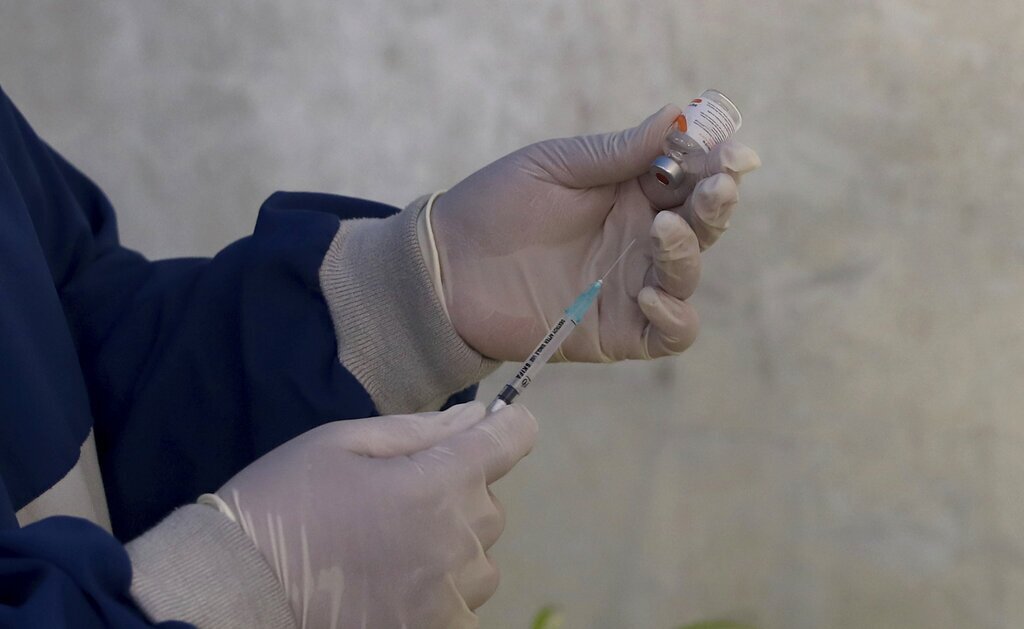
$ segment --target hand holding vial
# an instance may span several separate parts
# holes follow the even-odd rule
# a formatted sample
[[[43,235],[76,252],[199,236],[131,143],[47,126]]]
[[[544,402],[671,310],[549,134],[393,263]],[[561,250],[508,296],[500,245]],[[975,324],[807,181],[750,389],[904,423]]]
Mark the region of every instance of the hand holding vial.
[[[737,201],[739,176],[761,165],[756,153],[748,147],[711,135],[704,145],[693,149],[695,172],[682,175],[679,186],[671,190],[649,174],[652,161],[664,152],[666,133],[679,127],[680,109],[670,104],[637,126],[619,132],[547,140],[525,147],[479,170],[436,199],[431,218],[440,263],[441,289],[450,318],[458,334],[477,352],[497,360],[524,361],[562,313],[563,309],[610,266],[634,238],[638,242],[613,271],[592,315],[581,322],[552,361],[593,362],[656,358],[684,351],[694,340],[698,323],[696,313],[687,301],[699,282],[701,251],[720,237]],[[693,117],[688,126],[691,136],[700,128]]]

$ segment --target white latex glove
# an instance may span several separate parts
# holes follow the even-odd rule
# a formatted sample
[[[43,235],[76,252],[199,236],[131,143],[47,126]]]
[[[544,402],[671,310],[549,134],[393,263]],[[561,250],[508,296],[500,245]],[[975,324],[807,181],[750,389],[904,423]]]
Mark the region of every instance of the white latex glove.
[[[216,493],[278,574],[300,627],[416,627],[429,628],[476,627],[475,610],[495,592],[499,572],[486,552],[504,530],[504,511],[487,486],[506,474],[533,447],[538,423],[524,407],[513,405],[485,418],[484,405],[471,403],[440,412],[336,422],[316,428],[275,449],[233,477]]]
[[[681,110],[670,104],[635,128],[615,133],[550,140],[525,147],[476,172],[436,200],[431,221],[439,256],[445,304],[455,329],[466,342],[484,356],[504,360],[523,360],[577,295],[604,272],[634,237],[638,242],[606,282],[598,302],[563,346],[559,359],[586,362],[658,357],[684,351],[695,338],[698,322],[695,310],[687,303],[700,278],[700,250],[711,245],[726,228],[738,196],[739,177],[761,165],[754,150],[732,141],[718,146],[705,158],[702,170],[677,190],[667,190],[646,173],[652,160],[661,154],[663,137]]]

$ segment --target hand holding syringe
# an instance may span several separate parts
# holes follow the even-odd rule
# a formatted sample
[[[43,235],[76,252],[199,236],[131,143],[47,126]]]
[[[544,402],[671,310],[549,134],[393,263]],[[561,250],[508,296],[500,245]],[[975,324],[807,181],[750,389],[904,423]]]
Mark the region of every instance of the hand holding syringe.
[[[603,276],[590,285],[564,312],[563,316],[553,325],[540,343],[488,407],[487,412],[492,413],[512,403],[516,397],[526,389],[540,370],[550,359],[582,320],[586,313],[594,304],[607,277],[635,243],[635,238],[625,248],[608,269]]]

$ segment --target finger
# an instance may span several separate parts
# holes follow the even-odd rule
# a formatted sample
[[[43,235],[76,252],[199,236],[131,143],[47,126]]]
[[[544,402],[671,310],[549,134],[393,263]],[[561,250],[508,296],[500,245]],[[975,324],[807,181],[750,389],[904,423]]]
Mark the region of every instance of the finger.
[[[651,359],[680,353],[689,347],[695,340],[699,324],[696,310],[687,303],[653,287],[646,287],[638,294],[638,302],[641,310],[650,322],[644,332],[647,353]]]
[[[674,105],[667,105],[635,127],[616,132],[556,139],[538,143],[527,149],[539,166],[552,175],[557,182],[568,187],[587,188],[619,182],[634,178],[647,171],[651,163],[662,151],[662,142],[669,127],[680,114],[680,109]]]
[[[654,279],[657,285],[671,295],[684,300],[692,295],[699,281],[701,269],[700,246],[697,236],[687,222],[677,213],[670,211],[662,211],[656,215],[650,230],[653,247],[653,263]]]
[[[732,140],[728,140],[713,148],[709,153],[704,165],[704,170],[701,174],[702,178],[721,173],[730,175],[738,185],[743,175],[753,171],[761,166],[761,160],[755,151],[744,144]]]
[[[469,609],[474,610],[480,607],[495,594],[500,582],[500,572],[496,564],[486,553],[481,553],[455,577],[456,587]]]
[[[680,210],[680,214],[692,228],[697,237],[702,251],[716,242],[729,226],[729,222],[738,199],[738,190],[736,182],[728,175],[721,173],[701,180]]]
[[[491,484],[509,472],[516,463],[528,454],[534,445],[538,429],[537,421],[527,409],[520,405],[511,405],[484,418],[474,425],[439,442],[436,448],[443,449],[449,460],[454,460],[473,472],[483,471],[486,484]],[[436,459],[444,460],[443,456]]]
[[[487,489],[488,500],[485,513],[479,516],[471,523],[471,527],[485,550],[489,550],[499,539],[504,530],[506,522],[506,516],[504,507],[491,490]]]
[[[344,447],[350,451],[360,455],[383,458],[409,455],[432,447],[455,434],[461,433],[481,420],[487,414],[484,405],[478,401],[451,407],[445,411],[410,415],[395,415],[344,422]]]

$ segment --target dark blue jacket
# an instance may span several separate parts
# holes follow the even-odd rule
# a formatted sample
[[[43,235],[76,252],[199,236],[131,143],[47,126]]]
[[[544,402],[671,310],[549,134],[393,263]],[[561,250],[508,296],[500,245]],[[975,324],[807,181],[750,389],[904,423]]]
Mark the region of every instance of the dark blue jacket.
[[[277,193],[263,203],[253,235],[232,244],[211,259],[181,259],[152,262],[119,244],[114,213],[109,201],[94,184],[40,139],[0,90],[0,627],[149,626],[128,595],[131,568],[122,544],[146,530],[175,507],[214,490],[244,466],[281,443],[328,420],[375,416],[376,409],[363,387],[338,363],[335,333],[318,283],[318,269],[342,218],[387,216],[396,208],[367,201],[321,194]],[[70,471],[89,430],[93,429],[115,538],[83,519],[55,516],[20,529],[14,514]],[[452,398],[452,402],[469,400],[472,389]]]

